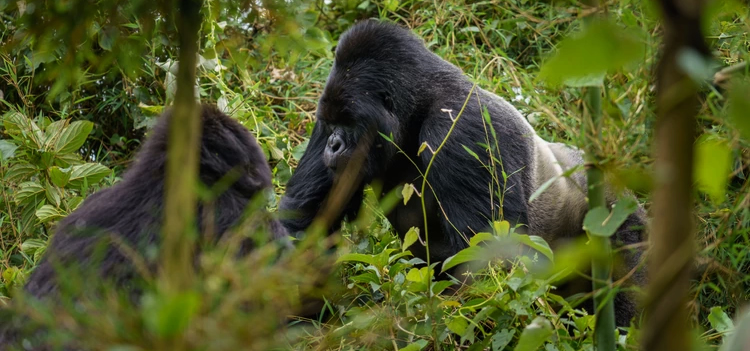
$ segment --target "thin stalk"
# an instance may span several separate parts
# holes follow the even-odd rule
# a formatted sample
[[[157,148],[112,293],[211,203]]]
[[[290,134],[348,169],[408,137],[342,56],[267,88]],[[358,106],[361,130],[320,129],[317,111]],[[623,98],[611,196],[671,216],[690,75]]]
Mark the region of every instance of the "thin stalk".
[[[198,30],[201,23],[201,0],[178,0],[172,13],[176,18],[179,35],[179,64],[177,76],[177,88],[168,137],[168,156],[166,164],[164,222],[162,253],[162,288],[169,293],[177,293],[189,288],[192,276],[192,255],[195,239],[196,197],[195,188],[198,178],[199,147],[201,128],[200,112],[196,105],[194,88],[196,73],[196,58],[198,47]]]
[[[609,295],[612,283],[611,277],[612,265],[612,251],[609,238],[594,235],[590,235],[589,239],[592,246],[592,283],[594,291],[594,304],[596,312],[596,320],[594,332],[594,345],[598,351],[615,351],[615,319],[613,299]],[[599,207],[606,207],[606,201],[603,171],[599,168],[599,161],[594,145],[601,137],[600,129],[601,117],[601,87],[589,87],[586,91],[586,103],[589,120],[584,125],[588,129],[585,134],[585,165],[587,177],[589,210]]]

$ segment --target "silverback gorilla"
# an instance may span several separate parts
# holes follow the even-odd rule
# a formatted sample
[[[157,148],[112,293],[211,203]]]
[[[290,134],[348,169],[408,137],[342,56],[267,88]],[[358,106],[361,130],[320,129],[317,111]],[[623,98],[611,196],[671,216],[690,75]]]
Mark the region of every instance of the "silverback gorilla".
[[[168,125],[172,117],[168,111],[159,121],[137,155],[135,163],[124,173],[122,181],[111,187],[97,192],[88,197],[79,208],[60,222],[40,264],[33,272],[25,286],[25,292],[39,299],[56,299],[61,289],[57,277],[57,269],[77,265],[82,268],[96,268],[102,277],[122,288],[129,289],[136,296],[138,289],[130,286],[137,273],[131,260],[111,242],[113,235],[142,255],[147,247],[158,242],[162,218],[165,165],[167,156]],[[218,237],[240,221],[251,200],[272,187],[272,175],[261,149],[246,128],[214,107],[203,105],[202,110],[202,134],[200,152],[199,179],[209,187],[219,182],[229,182],[227,189],[215,198],[212,205],[199,203],[198,225],[203,236],[213,233]],[[265,228],[272,238],[286,244],[287,232],[281,224],[267,213],[256,211],[251,214],[260,216],[260,226]],[[6,327],[0,333],[0,350],[14,337],[14,328]],[[249,239],[244,241],[239,253],[247,252],[253,246]],[[214,218],[214,225],[208,226],[203,218]],[[205,216],[209,211],[216,211],[215,216]]]
[[[434,193],[426,189],[425,200],[431,261],[442,261],[468,246],[468,238],[488,227],[491,220],[499,217],[514,223],[527,224],[527,233],[541,236],[553,245],[582,234],[582,220],[587,211],[585,178],[579,172],[573,179],[561,178],[530,204],[529,197],[540,185],[571,167],[582,164],[582,152],[564,145],[543,141],[518,111],[503,99],[474,85],[459,69],[428,50],[419,38],[400,26],[370,20],[358,23],[341,36],[335,55],[335,61],[317,108],[317,121],[306,151],[289,183],[280,207],[292,217],[281,221],[292,232],[304,231],[312,222],[344,168],[353,161],[357,162],[358,180],[331,229],[335,230],[341,219],[355,215],[361,205],[364,184],[379,180],[385,193],[406,183],[419,184],[434,152],[451,129],[454,119],[461,116],[435,160],[427,177]],[[403,235],[412,227],[419,227],[424,234],[424,221],[420,202],[413,200],[404,205],[400,204],[387,217],[398,233]],[[643,242],[644,211],[640,209],[621,226],[612,240],[616,247]],[[637,311],[631,295],[619,294],[615,300],[617,325],[626,326]],[[622,253],[624,264],[616,270],[616,277],[623,276],[638,265],[643,250],[635,249]],[[485,110],[496,134],[497,147],[492,147],[493,157],[502,162],[492,172],[485,165],[491,164],[487,146],[495,143],[484,117]],[[629,282],[641,286],[645,281],[645,272],[636,269]],[[424,246],[415,245],[410,248],[416,256],[426,259]],[[492,188],[499,181],[502,188],[498,191]],[[505,183],[501,170],[510,175]],[[391,142],[377,133],[390,137]]]

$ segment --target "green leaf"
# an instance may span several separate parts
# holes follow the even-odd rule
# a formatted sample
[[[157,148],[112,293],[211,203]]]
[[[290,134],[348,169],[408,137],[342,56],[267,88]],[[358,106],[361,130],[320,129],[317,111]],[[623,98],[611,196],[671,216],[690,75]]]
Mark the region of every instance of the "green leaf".
[[[98,41],[99,46],[103,49],[107,51],[111,51],[116,40],[120,33],[116,27],[108,26],[99,32]]]
[[[495,221],[492,223],[493,229],[495,233],[498,237],[503,237],[508,235],[510,231],[510,224],[508,221],[502,220],[504,221]]]
[[[11,181],[20,181],[25,180],[29,178],[34,175],[37,171],[37,167],[29,163],[23,162],[19,162],[10,167],[6,174],[6,180]]]
[[[96,184],[106,177],[111,174],[111,170],[105,166],[97,163],[87,163],[71,167],[70,178],[68,182],[68,187],[76,189],[80,188],[85,180],[88,185]]]
[[[405,183],[402,189],[401,195],[402,193],[403,201],[403,202],[405,206],[413,194],[414,192],[414,188],[412,184],[408,183]]]
[[[141,311],[144,317],[144,321],[148,331],[160,337],[170,337],[182,332],[189,324],[199,309],[201,300],[198,294],[192,291],[188,291],[176,294],[164,295],[145,295],[142,300],[142,306]]]
[[[444,261],[442,267],[442,271],[445,271],[458,265],[468,262],[473,261],[480,260],[486,257],[485,248],[480,246],[469,246],[450,257]]]
[[[44,132],[45,136],[43,149],[47,150],[52,149],[57,140],[60,138],[65,126],[66,126],[69,120],[62,120],[56,121],[50,124],[46,127]]]
[[[712,328],[718,332],[723,334],[731,331],[734,329],[734,325],[732,321],[720,306],[715,306],[710,309],[710,313],[708,319]]]
[[[482,242],[490,240],[497,240],[497,238],[493,235],[489,233],[485,232],[481,232],[476,234],[470,238],[470,246],[476,246]]]
[[[407,281],[418,282],[425,282],[427,277],[427,271],[428,267],[423,267],[421,268],[414,268],[410,269],[406,276]]]
[[[526,245],[530,247],[539,252],[550,260],[553,260],[553,252],[548,244],[542,237],[533,235],[518,234],[514,234],[512,237],[517,240],[521,243]]]
[[[40,184],[36,182],[25,182],[20,184],[19,185],[19,191],[15,195],[15,200],[17,204],[28,203],[32,199],[38,198],[44,194],[44,187]]]
[[[468,325],[468,321],[461,316],[457,316],[450,319],[446,324],[449,330],[456,334],[460,336],[465,332]]]
[[[520,337],[517,345],[514,350],[517,351],[535,351],[539,349],[549,337],[554,333],[550,322],[543,317],[539,316],[534,319],[523,331]]]
[[[454,285],[454,282],[446,280],[440,280],[442,281],[437,281],[432,284],[432,291],[434,295],[438,295],[439,294],[443,291],[450,286]]]
[[[732,85],[729,95],[729,118],[731,123],[740,133],[743,139],[750,142],[750,118],[748,118],[747,112],[750,111],[750,84],[746,83],[738,83]]]
[[[65,128],[57,141],[55,145],[55,151],[59,153],[75,153],[83,145],[93,127],[93,123],[88,121],[75,121]]]
[[[402,245],[402,251],[405,251],[407,249],[418,240],[419,234],[419,228],[415,227],[411,227],[405,235],[404,238]]]
[[[581,33],[564,39],[558,46],[558,52],[543,65],[538,76],[551,84],[556,85],[574,79],[572,82],[577,85],[594,83],[599,81],[593,78],[610,71],[618,69],[629,63],[643,60],[646,45],[638,40],[628,28],[624,28],[611,22],[601,20],[588,25]]]
[[[399,351],[419,351],[429,344],[430,343],[426,340],[419,340],[415,342],[410,344],[403,348],[399,349]]]
[[[70,172],[66,172],[62,170],[57,166],[53,166],[48,171],[50,179],[54,185],[60,187],[64,187],[68,182],[71,176]]]
[[[18,147],[17,145],[7,140],[0,140],[0,159],[5,160],[12,158],[15,154],[15,152]]]
[[[337,259],[336,263],[347,262],[360,262],[365,263],[371,265],[375,265],[376,261],[376,256],[357,253],[350,253],[343,255]]]
[[[638,203],[629,196],[618,201],[613,207],[612,212],[603,207],[597,207],[589,211],[584,218],[583,229],[592,235],[604,237],[609,237],[615,233],[620,226],[624,223],[628,216],[637,210]]]
[[[731,164],[732,160],[730,147],[726,142],[714,139],[707,135],[702,135],[695,144],[695,158],[694,175],[698,189],[709,195],[714,203],[719,203],[724,202],[727,185],[731,171]]]
[[[35,212],[35,215],[39,218],[40,222],[44,223],[55,220],[65,217],[65,213],[60,211],[55,207],[51,205],[48,204],[44,205]]]
[[[47,244],[46,241],[45,241],[38,239],[28,239],[22,243],[21,247],[21,251],[27,255],[31,255],[38,250],[46,248]]]
[[[492,336],[492,351],[500,351],[504,349],[512,340],[513,336],[515,333],[515,329],[511,330],[506,329],[502,329],[501,331],[497,333]]]

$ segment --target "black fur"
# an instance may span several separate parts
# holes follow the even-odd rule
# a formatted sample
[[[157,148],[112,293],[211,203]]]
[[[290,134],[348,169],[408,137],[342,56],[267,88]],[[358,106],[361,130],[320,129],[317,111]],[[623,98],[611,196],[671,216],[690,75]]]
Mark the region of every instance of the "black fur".
[[[421,40],[405,28],[375,21],[364,21],[355,25],[340,38],[334,64],[318,106],[317,121],[306,151],[290,181],[279,208],[296,216],[281,221],[292,233],[305,230],[316,216],[341,172],[352,161],[367,155],[358,169],[360,180],[343,208],[339,208],[341,217],[333,219],[331,230],[335,230],[341,218],[355,215],[361,203],[364,185],[375,180],[382,181],[384,193],[408,183],[421,185],[421,176],[407,157],[417,164],[422,174],[462,108],[460,119],[431,167],[428,180],[434,191],[425,190],[431,261],[442,261],[468,246],[468,238],[487,227],[491,220],[501,218],[514,223],[528,224],[528,233],[542,236],[552,243],[582,234],[582,217],[586,211],[585,197],[570,179],[561,179],[550,193],[531,203],[528,197],[544,182],[560,172],[568,163],[579,164],[580,152],[543,141],[515,108],[498,96],[473,85],[460,69],[427,50]],[[415,225],[425,233],[421,208],[418,199],[413,199],[406,205],[399,205],[388,217],[395,229],[402,235]],[[622,230],[613,241],[619,244],[633,244],[643,240],[642,231]],[[634,303],[618,305],[617,324],[626,325],[635,312]],[[493,146],[492,156],[502,161],[502,167],[497,163],[494,173],[484,166],[491,164],[488,149],[479,143]],[[416,256],[426,259],[426,251],[420,244],[410,247]],[[497,137],[497,143],[482,115],[486,109]],[[405,154],[399,153],[396,147],[376,133],[390,136]],[[630,224],[643,225],[641,214],[632,216]],[[627,268],[633,268],[640,257],[639,249],[634,260],[627,260]],[[419,154],[423,141],[429,146]],[[480,159],[466,151],[464,147],[471,149]],[[510,177],[504,182],[501,170]]]
[[[138,296],[138,289],[131,284],[137,274],[130,259],[109,239],[114,235],[142,255],[147,248],[159,242],[162,217],[165,168],[167,153],[168,125],[172,115],[168,111],[157,124],[137,155],[135,163],[124,173],[122,181],[107,189],[102,190],[88,197],[79,208],[60,222],[41,262],[31,275],[25,287],[27,293],[39,299],[56,299],[61,289],[57,277],[57,269],[76,265],[82,269],[95,267],[103,278],[119,287],[131,290]],[[221,181],[232,182],[210,205],[199,203],[199,226],[203,235],[216,234],[216,238],[238,223],[252,199],[271,188],[272,175],[262,151],[251,134],[239,123],[212,106],[202,106],[202,132],[199,175],[201,182],[209,186]],[[262,216],[261,221],[273,238],[286,243],[287,231],[277,220],[270,218],[269,214],[257,211],[252,214]],[[0,345],[7,344],[14,333],[11,327],[0,332]],[[216,209],[213,226],[204,226],[208,211]],[[252,248],[252,243],[249,239],[244,242],[240,254]]]

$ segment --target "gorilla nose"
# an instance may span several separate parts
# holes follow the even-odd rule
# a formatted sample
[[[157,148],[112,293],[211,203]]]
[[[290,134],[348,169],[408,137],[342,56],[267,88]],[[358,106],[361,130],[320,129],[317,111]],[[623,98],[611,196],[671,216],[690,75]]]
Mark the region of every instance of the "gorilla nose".
[[[330,152],[334,155],[338,154],[341,150],[343,146],[343,140],[339,137],[337,135],[333,135],[329,138],[328,143],[328,147]]]
[[[345,144],[343,140],[340,135],[336,134],[332,134],[329,138],[327,142],[326,148],[324,152],[324,163],[331,169],[336,170],[337,166],[341,163],[340,160],[342,154],[345,150]]]

